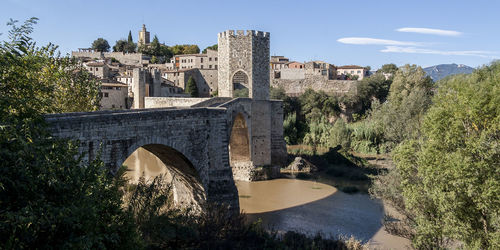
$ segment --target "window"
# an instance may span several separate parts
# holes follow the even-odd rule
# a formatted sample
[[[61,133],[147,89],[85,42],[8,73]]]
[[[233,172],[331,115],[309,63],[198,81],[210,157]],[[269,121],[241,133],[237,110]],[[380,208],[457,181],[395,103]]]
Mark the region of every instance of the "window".
[[[199,58],[201,59],[201,63],[203,63],[203,59],[205,58],[201,57],[203,58]]]
[[[209,65],[209,69],[212,69],[212,65]]]
[[[212,61],[212,59],[213,58],[209,57],[209,61]]]
[[[219,58],[215,57],[215,61],[219,60],[217,59]]]
[[[354,74],[354,71],[352,69],[350,73],[353,74]]]
[[[98,71],[98,68],[96,68],[96,71]]]
[[[214,65],[215,69],[217,69],[217,66],[219,65]]]
[[[203,69],[203,65],[201,65],[201,69]]]
[[[360,74],[362,72],[359,70],[358,69],[357,74]]]

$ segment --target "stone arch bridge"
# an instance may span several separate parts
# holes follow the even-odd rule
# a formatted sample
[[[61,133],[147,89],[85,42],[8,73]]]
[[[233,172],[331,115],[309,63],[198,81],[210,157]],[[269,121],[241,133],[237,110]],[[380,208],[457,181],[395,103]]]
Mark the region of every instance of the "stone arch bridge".
[[[281,101],[256,101],[249,98],[214,98],[189,107],[179,108],[159,108],[55,114],[46,115],[46,119],[54,136],[78,140],[85,160],[93,159],[100,152],[102,160],[112,172],[116,172],[123,163],[137,148],[142,147],[157,156],[175,176],[173,181],[175,196],[180,197],[179,203],[199,203],[205,201],[225,203],[236,209],[239,208],[238,195],[234,180],[251,180],[261,166],[279,166],[287,159],[282,127],[283,117]],[[268,114],[276,111],[272,116]]]

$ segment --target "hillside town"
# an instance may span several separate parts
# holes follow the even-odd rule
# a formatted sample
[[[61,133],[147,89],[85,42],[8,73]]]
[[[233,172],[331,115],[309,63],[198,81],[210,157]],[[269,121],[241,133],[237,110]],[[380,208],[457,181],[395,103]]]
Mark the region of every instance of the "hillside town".
[[[107,52],[89,48],[82,48],[72,52],[72,57],[79,59],[88,71],[101,81],[101,110],[143,108],[144,106],[138,96],[153,97],[191,97],[192,95],[186,92],[189,79],[195,82],[197,93],[196,97],[212,97],[218,95],[218,50],[208,48],[202,53],[175,54],[166,63],[156,63],[154,56],[134,51],[121,51]],[[269,68],[271,86],[283,88],[288,96],[298,96],[309,88],[339,94],[346,93],[355,86],[356,82],[370,75],[369,67],[353,65],[338,66],[322,61],[296,62],[284,56],[271,56]],[[145,49],[152,45],[150,33],[144,24],[138,35],[137,47]],[[234,81],[245,81],[235,76]],[[248,91],[238,97],[244,97]]]

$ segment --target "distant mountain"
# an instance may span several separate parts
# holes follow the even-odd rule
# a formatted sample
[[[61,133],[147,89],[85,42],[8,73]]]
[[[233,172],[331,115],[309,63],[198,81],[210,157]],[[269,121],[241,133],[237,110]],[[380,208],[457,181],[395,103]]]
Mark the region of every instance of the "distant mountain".
[[[439,64],[441,65],[437,65],[429,67],[423,69],[426,73],[429,76],[435,81],[437,81],[445,77],[450,75],[461,74],[469,74],[473,72],[474,68],[461,64]]]

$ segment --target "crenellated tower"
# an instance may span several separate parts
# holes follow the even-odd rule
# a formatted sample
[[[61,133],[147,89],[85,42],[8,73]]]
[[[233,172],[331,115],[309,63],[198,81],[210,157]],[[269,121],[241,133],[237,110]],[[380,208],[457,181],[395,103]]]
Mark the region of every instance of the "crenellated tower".
[[[245,31],[241,30],[236,31],[232,30],[228,30],[218,34],[218,93],[220,97],[235,97],[236,92],[242,93],[242,90],[248,89],[248,97],[258,100],[269,100],[269,90],[270,86],[269,71],[270,41],[270,33],[258,31],[250,30]]]

